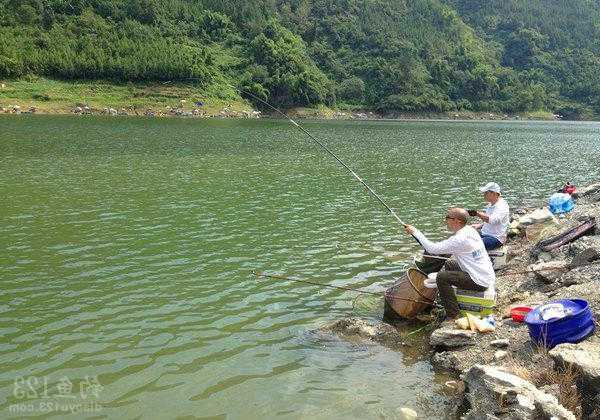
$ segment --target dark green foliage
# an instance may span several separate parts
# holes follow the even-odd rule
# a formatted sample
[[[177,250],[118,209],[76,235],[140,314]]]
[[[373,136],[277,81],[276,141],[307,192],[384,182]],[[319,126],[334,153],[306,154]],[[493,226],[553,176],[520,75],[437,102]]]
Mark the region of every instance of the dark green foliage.
[[[483,2],[471,0],[444,0],[448,4],[455,8],[467,23],[491,45],[496,45],[502,64],[515,70],[522,89],[516,84],[506,90],[506,96],[513,96],[505,101],[511,107],[516,106],[527,109],[537,105],[563,115],[579,117],[589,116],[591,108],[596,114],[600,113],[599,87],[600,81],[598,70],[600,62],[600,3],[587,0],[573,0],[566,2],[551,0],[487,0]]]
[[[341,103],[375,109],[412,112],[441,112],[460,110],[516,112],[547,109],[575,119],[600,113],[600,5],[588,0],[573,0],[569,3],[547,0],[227,0],[0,0],[0,77],[18,77],[29,74],[72,79],[108,79],[118,81],[193,81],[201,85],[232,83],[279,106],[304,106]]]
[[[261,31],[249,44],[250,61],[247,65],[248,69],[243,83],[254,91],[259,90],[267,95],[272,102],[279,105],[307,105],[326,102],[330,96],[330,84],[327,78],[315,65],[307,54],[305,46],[301,39],[275,21],[271,19]]]

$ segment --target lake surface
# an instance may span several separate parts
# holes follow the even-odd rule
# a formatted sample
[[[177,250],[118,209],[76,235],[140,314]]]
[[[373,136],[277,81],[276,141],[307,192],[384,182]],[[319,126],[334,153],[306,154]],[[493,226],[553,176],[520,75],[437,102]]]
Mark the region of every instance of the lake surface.
[[[423,417],[444,418],[448,401],[443,384],[447,378],[433,372],[419,343],[400,351],[365,342],[350,342],[314,330],[327,323],[352,314],[378,320],[383,309],[376,297],[354,301],[356,293],[287,281],[254,277],[253,270],[341,286],[382,292],[400,273],[418,245],[404,235],[396,222],[342,167],[286,122],[30,116],[0,117],[0,335],[0,417],[145,418],[396,418],[399,406],[411,406]],[[447,236],[442,227],[446,206],[483,206],[477,187],[491,180],[500,183],[510,204],[537,204],[568,180],[580,186],[600,178],[600,124],[590,123],[460,122],[380,122],[302,122],[305,126],[359,173],[404,220],[418,226],[434,239]]]

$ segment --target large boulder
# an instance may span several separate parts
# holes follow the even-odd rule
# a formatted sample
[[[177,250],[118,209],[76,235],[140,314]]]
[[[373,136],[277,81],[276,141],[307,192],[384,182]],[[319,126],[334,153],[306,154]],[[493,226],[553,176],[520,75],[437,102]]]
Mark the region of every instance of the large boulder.
[[[582,397],[583,411],[590,418],[596,418],[591,413],[600,416],[600,339],[592,338],[577,344],[561,344],[557,346],[549,352],[555,362],[557,369],[570,369],[575,371],[578,376],[577,386]]]
[[[476,344],[475,343],[475,339],[477,336],[477,332],[465,330],[456,329],[451,326],[446,326],[433,331],[430,337],[430,345],[437,348],[448,349],[459,348]]]
[[[568,271],[569,265],[567,261],[563,260],[555,260],[547,262],[541,262],[528,266],[528,270],[532,271],[538,279],[548,284],[553,283],[561,277],[564,273]]]
[[[558,403],[557,398],[538,389],[531,383],[510,373],[501,367],[482,365],[477,365],[472,367],[464,376],[467,391],[465,397],[470,408],[463,418],[469,420],[490,418],[491,419],[562,419],[575,420],[576,418],[574,414]]]

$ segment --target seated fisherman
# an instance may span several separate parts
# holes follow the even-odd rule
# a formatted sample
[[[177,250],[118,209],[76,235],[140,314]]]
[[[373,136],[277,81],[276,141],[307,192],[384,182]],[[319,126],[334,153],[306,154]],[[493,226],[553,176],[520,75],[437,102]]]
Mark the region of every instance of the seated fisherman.
[[[559,192],[565,193],[566,194],[573,195],[574,192],[576,192],[576,187],[570,182],[566,182],[566,183],[563,187]]]
[[[486,250],[492,250],[501,247],[505,242],[507,237],[506,233],[510,220],[509,206],[501,195],[500,187],[497,183],[491,182],[479,189],[484,195],[484,199],[489,203],[485,211],[469,210],[469,215],[479,217],[484,223],[475,226],[480,232]]]
[[[456,258],[456,262],[448,260],[445,265],[446,270],[437,274],[436,281],[442,304],[445,308],[447,317],[456,319],[459,315],[459,308],[456,296],[452,286],[465,290],[485,291],[489,288],[494,289],[496,279],[490,258],[485,250],[481,236],[472,226],[467,225],[468,215],[467,211],[461,208],[449,208],[446,217],[446,224],[449,230],[454,233],[451,237],[440,242],[433,242],[429,240],[417,229],[410,225],[405,225],[405,230],[408,234],[413,235],[428,253],[437,255],[444,254],[449,254]]]

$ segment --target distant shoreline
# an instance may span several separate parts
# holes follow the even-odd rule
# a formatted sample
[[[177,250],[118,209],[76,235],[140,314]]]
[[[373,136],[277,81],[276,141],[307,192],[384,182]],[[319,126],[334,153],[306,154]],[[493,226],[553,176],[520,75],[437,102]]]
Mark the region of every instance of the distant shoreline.
[[[383,122],[406,121],[436,121],[473,122],[482,121],[505,122],[595,122],[598,120],[570,120],[555,118],[550,118],[511,116],[505,117],[495,114],[491,117],[486,115],[490,113],[480,113],[472,115],[460,115],[456,116],[440,114],[402,114],[378,115],[370,117],[344,116],[337,116],[333,117],[316,114],[305,115],[292,112],[285,113],[289,118],[297,120],[320,121],[361,121],[370,122],[379,121]],[[88,112],[75,112],[58,109],[52,110],[37,108],[33,110],[21,108],[19,112],[10,112],[0,101],[0,115],[45,115],[81,117],[92,116],[99,116],[119,118],[130,117],[189,119],[246,120],[246,119],[277,120],[287,121],[280,114],[260,114],[256,116],[248,115],[241,113],[220,115],[222,114],[200,113],[194,114],[192,110],[183,109],[170,113],[153,114],[134,110],[119,110],[114,114],[93,108]]]
[[[63,81],[33,77],[29,79],[9,80],[0,81],[0,114],[88,115],[165,117],[243,119],[270,118],[281,118],[277,113],[262,113],[233,92],[215,92],[204,90],[190,84],[115,84],[104,81]],[[385,113],[361,109],[329,108],[324,105],[313,108],[305,108],[299,107],[283,110],[290,118],[324,120],[405,121],[457,120],[466,121],[563,121],[557,116],[545,111],[510,114],[494,112],[452,111],[440,113],[430,112],[393,112]]]

